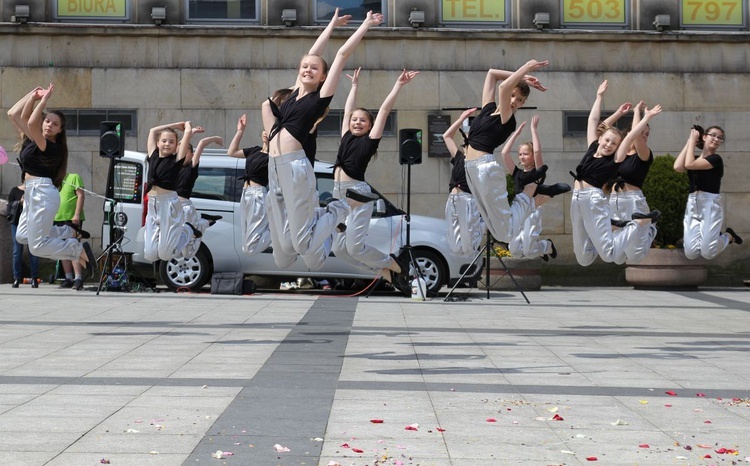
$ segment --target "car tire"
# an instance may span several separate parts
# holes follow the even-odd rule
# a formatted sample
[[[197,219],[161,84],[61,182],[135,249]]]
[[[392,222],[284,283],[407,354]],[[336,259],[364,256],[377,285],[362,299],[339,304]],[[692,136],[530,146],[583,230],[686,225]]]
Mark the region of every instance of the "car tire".
[[[430,250],[418,249],[413,249],[414,259],[421,270],[422,275],[426,283],[427,289],[427,295],[436,296],[438,292],[447,282],[447,275],[445,263],[440,255]],[[409,260],[408,255],[402,256],[405,262]]]
[[[205,245],[202,243],[199,249],[195,256],[189,259],[180,258],[167,261],[161,261],[159,271],[160,277],[163,283],[171,290],[187,289],[193,291],[199,290],[207,283],[212,274],[212,262],[210,258],[210,253]]]

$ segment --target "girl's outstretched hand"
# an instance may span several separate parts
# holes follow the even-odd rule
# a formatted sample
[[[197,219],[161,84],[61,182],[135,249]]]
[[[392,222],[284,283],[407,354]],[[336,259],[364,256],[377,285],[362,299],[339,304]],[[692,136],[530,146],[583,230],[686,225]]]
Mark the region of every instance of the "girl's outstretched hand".
[[[346,26],[351,18],[352,16],[351,15],[347,15],[339,16],[339,8],[337,7],[332,17],[331,22],[334,26],[335,27],[339,27]]]
[[[600,85],[597,91],[597,95],[599,96],[604,94],[606,91],[608,87],[608,80],[604,80]]]
[[[618,108],[618,112],[621,114],[624,114],[630,111],[633,107],[631,102],[625,102]]]
[[[419,71],[411,71],[403,70],[397,81],[399,84],[404,85],[408,83],[415,77],[419,74]]]
[[[662,109],[661,105],[658,104],[656,105],[650,109],[646,108],[645,112],[645,116],[652,117],[657,115],[661,113]]]
[[[242,114],[240,118],[238,120],[237,126],[237,130],[238,132],[243,131],[246,129],[247,121],[247,116],[246,114]]]
[[[352,75],[347,74],[346,76],[352,81],[352,85],[356,85],[358,84],[358,80],[361,69],[361,67],[358,67],[358,68],[354,70]]]
[[[546,87],[542,85],[538,78],[534,76],[528,75],[524,77],[525,82],[531,87],[543,92],[544,92],[548,89]]]
[[[531,128],[533,129],[537,129],[538,127],[539,120],[539,115],[533,115],[533,116],[531,120]]]
[[[376,26],[382,24],[383,20],[384,19],[382,14],[380,13],[374,13],[370,10],[367,14],[365,21],[369,26]]]

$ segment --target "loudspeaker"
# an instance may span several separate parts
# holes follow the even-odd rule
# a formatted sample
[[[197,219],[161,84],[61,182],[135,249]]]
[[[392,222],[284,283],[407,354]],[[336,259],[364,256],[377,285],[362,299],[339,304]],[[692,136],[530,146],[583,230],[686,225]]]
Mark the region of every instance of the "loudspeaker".
[[[107,158],[121,158],[124,154],[124,135],[121,130],[121,122],[111,121],[105,121],[100,123],[100,156]]]
[[[422,160],[422,130],[420,129],[407,128],[399,130],[399,163],[403,165],[408,165],[421,164]]]

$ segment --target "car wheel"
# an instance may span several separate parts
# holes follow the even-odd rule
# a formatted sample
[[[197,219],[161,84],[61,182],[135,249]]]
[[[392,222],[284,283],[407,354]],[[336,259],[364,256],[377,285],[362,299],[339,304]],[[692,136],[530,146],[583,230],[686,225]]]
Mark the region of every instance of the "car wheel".
[[[160,266],[160,276],[162,281],[169,289],[173,290],[182,289],[197,290],[203,287],[207,282],[212,273],[211,270],[212,265],[207,249],[205,245],[201,245],[196,255],[190,259],[180,258],[176,258],[169,261],[161,261]]]
[[[447,281],[446,268],[441,257],[436,253],[428,250],[417,249],[413,250],[414,258],[421,271],[423,277],[426,283],[427,293],[435,296],[438,292]],[[409,275],[414,276],[413,270]]]

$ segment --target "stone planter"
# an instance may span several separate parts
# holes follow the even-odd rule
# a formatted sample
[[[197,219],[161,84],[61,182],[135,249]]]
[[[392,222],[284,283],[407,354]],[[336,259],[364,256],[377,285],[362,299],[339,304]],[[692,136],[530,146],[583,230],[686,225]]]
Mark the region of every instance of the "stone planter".
[[[626,271],[626,281],[637,289],[650,288],[694,288],[705,283],[707,279],[706,261],[701,258],[694,260],[690,260],[686,258],[682,249],[662,249],[652,248],[641,262],[634,264],[627,263]]]
[[[503,257],[503,261],[512,274],[516,281],[523,291],[535,291],[541,289],[542,282],[541,275],[541,265],[543,261],[539,258],[530,259],[526,258]],[[497,257],[492,256],[490,259],[490,275],[489,280],[490,284],[489,289],[492,290],[516,291],[516,287]],[[479,289],[487,290],[486,279],[486,274],[487,270],[485,269],[480,277],[480,281],[477,285]]]

